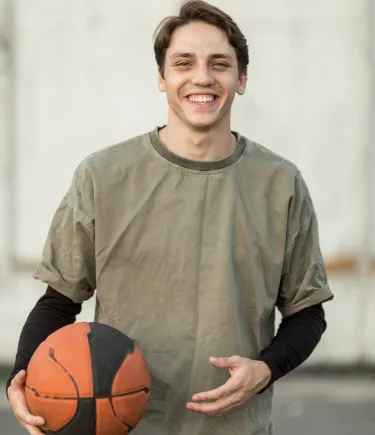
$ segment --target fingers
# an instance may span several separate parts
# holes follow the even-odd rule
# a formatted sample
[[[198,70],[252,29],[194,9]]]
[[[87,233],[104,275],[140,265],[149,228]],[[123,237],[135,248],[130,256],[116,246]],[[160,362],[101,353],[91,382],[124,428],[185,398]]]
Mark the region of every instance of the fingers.
[[[44,418],[31,414],[23,397],[18,395],[15,393],[12,397],[10,402],[12,407],[13,412],[17,419],[22,423],[26,425],[37,426],[43,426],[45,423]]]
[[[216,416],[223,415],[229,412],[236,407],[241,406],[244,402],[244,398],[241,393],[235,392],[223,398],[210,403],[194,403],[190,402],[186,405],[188,409],[194,412],[202,414]]]
[[[38,428],[37,427],[21,423],[22,426],[28,431],[30,435],[43,435],[44,433]]]
[[[212,390],[195,394],[192,398],[193,402],[187,403],[186,407],[194,412],[209,415],[223,415],[231,411],[232,409],[242,405],[253,395],[253,391],[249,386],[249,380],[251,376],[250,364],[248,359],[237,356],[223,358],[210,358],[210,363],[217,368],[228,368],[231,376],[224,385]],[[207,403],[197,403],[197,401],[212,401]]]
[[[232,368],[242,362],[244,359],[238,356],[233,356],[231,357],[224,357],[218,358],[210,357],[210,363],[214,366],[218,368]]]
[[[17,419],[22,423],[26,425],[35,427],[38,426],[42,426],[46,423],[42,417],[32,415],[29,411],[26,405],[20,404],[22,403],[17,403],[13,409],[13,411]]]
[[[223,398],[235,392],[241,388],[241,383],[240,385],[234,377],[230,377],[226,383],[219,387],[213,390],[208,391],[195,394],[192,398],[193,401],[197,401],[216,400]]]
[[[186,406],[189,409],[194,412],[209,415],[223,415],[235,407],[239,406],[243,403],[244,397],[242,386],[236,379],[232,377],[223,385],[216,389],[196,394],[191,398],[195,401],[206,401],[211,400],[214,402],[204,403],[189,402]]]
[[[29,410],[27,404],[24,390],[25,390],[24,384],[26,377],[26,372],[22,371],[16,375],[13,379],[8,391],[8,395],[10,404],[14,414],[19,421],[23,425],[34,426],[42,426],[46,423],[42,417],[32,415]],[[38,433],[43,433],[39,431]]]

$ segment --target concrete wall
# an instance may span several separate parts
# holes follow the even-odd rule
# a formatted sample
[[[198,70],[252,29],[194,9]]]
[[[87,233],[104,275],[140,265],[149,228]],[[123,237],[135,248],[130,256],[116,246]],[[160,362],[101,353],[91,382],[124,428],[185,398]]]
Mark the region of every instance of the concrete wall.
[[[1,45],[1,73],[0,115],[6,112],[11,122],[3,123],[0,150],[0,264],[5,265],[0,276],[0,329],[7,332],[0,335],[0,361],[9,362],[14,354],[20,329],[30,309],[44,290],[44,286],[32,280],[28,269],[38,261],[50,221],[58,203],[68,187],[75,167],[88,153],[150,129],[166,120],[166,104],[156,85],[156,69],[152,48],[152,31],[163,17],[177,10],[180,1],[121,0],[36,0],[32,2],[0,0],[12,51]],[[369,211],[375,209],[375,189],[369,190],[369,167],[374,172],[374,162],[369,160],[371,101],[372,65],[370,61],[369,18],[366,0],[353,0],[343,3],[338,0],[314,1],[272,0],[268,1],[218,0],[212,2],[232,15],[248,38],[251,55],[248,93],[234,103],[233,128],[292,160],[299,166],[307,181],[319,216],[322,248],[325,256],[375,254],[375,236],[368,231]],[[375,342],[372,333],[375,323],[374,276],[349,275],[330,277],[336,300],[327,306],[329,329],[310,362],[353,362],[360,359],[375,363]],[[87,303],[81,319],[92,318],[93,300]],[[18,265],[18,272],[11,271],[10,261]]]

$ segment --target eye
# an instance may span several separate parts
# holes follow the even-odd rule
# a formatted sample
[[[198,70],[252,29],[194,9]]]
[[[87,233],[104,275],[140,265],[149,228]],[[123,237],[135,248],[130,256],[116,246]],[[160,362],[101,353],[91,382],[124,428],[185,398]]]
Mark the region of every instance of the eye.
[[[181,67],[187,67],[191,65],[189,62],[180,62],[176,64],[176,66]]]
[[[220,68],[226,68],[230,66],[226,63],[222,62],[216,62],[215,61],[214,66]]]

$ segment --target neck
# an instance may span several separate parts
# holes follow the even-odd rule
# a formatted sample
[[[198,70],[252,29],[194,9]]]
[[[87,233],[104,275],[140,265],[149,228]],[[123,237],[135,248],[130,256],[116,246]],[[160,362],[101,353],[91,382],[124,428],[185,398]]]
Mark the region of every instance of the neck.
[[[236,138],[231,132],[230,125],[220,124],[208,130],[204,130],[192,129],[180,120],[171,122],[169,120],[167,126],[162,129],[159,133],[159,137],[166,147],[175,154],[190,160],[201,161],[216,161],[226,158],[235,149]]]

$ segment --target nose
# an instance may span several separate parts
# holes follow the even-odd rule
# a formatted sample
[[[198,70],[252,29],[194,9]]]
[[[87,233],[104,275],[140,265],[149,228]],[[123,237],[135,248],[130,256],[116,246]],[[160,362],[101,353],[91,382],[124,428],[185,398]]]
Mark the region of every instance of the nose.
[[[214,82],[214,80],[210,72],[209,68],[206,67],[208,66],[200,66],[199,68],[197,67],[194,71],[194,73],[192,79],[192,84],[199,86],[211,86]]]

